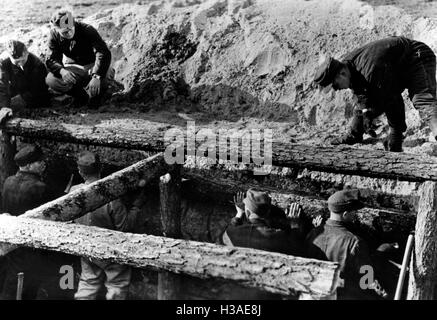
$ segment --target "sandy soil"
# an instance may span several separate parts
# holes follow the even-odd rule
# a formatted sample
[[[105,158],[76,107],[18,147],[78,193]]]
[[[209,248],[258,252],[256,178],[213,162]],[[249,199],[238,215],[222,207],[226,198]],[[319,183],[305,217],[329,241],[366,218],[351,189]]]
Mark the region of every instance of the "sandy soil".
[[[168,124],[185,126],[186,122],[183,114],[187,114],[191,119],[195,119],[197,125],[213,128],[248,129],[256,127],[266,127],[273,128],[275,138],[305,142],[310,142],[322,143],[338,133],[335,127],[330,131],[313,125],[309,131],[306,123],[302,128],[295,118],[296,113],[292,107],[292,103],[278,107],[280,110],[270,109],[265,106],[259,107],[258,114],[254,117],[242,109],[235,113],[227,112],[225,117],[217,116],[211,117],[206,109],[198,110],[176,103],[164,111],[153,107],[139,104],[129,104],[122,101],[118,101],[96,111],[88,110],[66,110],[62,107],[50,110],[27,111],[22,115],[32,117],[56,118],[57,121],[92,124],[104,122],[113,118],[124,119],[125,125],[132,126],[133,129],[141,127],[141,119],[155,121],[164,126]],[[18,29],[23,32],[29,31],[39,26],[47,24],[51,12],[57,8],[69,4],[74,10],[77,17],[82,18],[109,8],[113,8],[123,3],[145,4],[152,1],[144,1],[122,0],[118,1],[90,0],[82,0],[74,1],[60,0],[56,2],[45,0],[26,0],[25,4],[10,0],[0,0],[2,7],[0,14],[0,36]],[[437,2],[421,0],[367,0],[367,2],[376,7],[388,5],[394,5],[403,9],[415,17],[429,17],[437,19]],[[264,85],[258,89],[255,82],[252,90],[260,92],[262,88],[269,98],[269,85]],[[382,143],[375,146],[371,140],[370,145],[360,147],[371,147],[382,148]],[[308,118],[312,117],[313,110],[309,111]],[[205,101],[210,104],[210,96]],[[255,70],[255,72],[264,72],[264,70]],[[260,81],[266,83],[260,76]],[[277,84],[272,84],[274,90]],[[321,116],[314,113],[314,117]],[[212,95],[213,99],[219,98]],[[258,60],[254,61],[259,64]]]

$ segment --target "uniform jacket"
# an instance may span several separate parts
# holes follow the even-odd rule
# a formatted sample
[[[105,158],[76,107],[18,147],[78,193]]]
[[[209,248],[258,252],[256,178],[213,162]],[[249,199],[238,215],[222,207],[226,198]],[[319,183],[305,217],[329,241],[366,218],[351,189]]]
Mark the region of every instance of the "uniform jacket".
[[[350,298],[354,298],[361,293],[359,285],[360,278],[364,275],[360,273],[360,268],[365,265],[372,266],[368,248],[366,244],[363,240],[352,233],[348,230],[343,222],[328,219],[325,225],[315,228],[308,234],[305,245],[306,255],[310,258],[327,261],[338,262],[340,266],[340,276],[344,281],[344,287],[343,294]],[[339,290],[339,297],[341,297],[341,290]]]
[[[361,103],[365,104],[368,108],[377,109],[381,108],[394,96],[399,96],[406,87],[406,79],[411,62],[413,58],[413,52],[419,47],[424,47],[424,52],[430,51],[426,45],[420,42],[403,37],[394,36],[372,42],[354,50],[341,59],[347,64],[352,73],[351,86],[354,92],[358,97]]]
[[[73,39],[68,39],[62,38],[58,32],[53,29],[50,31],[49,44],[50,53],[46,62],[48,70],[57,76],[59,75],[59,71],[63,68],[63,64],[62,59],[64,54],[67,58],[68,63],[82,65],[82,66],[94,63],[93,71],[91,72],[99,75],[104,78],[105,77],[111,62],[111,53],[105,42],[101,37],[96,29],[90,25],[80,22],[75,22],[75,33]]]
[[[5,181],[3,188],[2,199],[3,211],[15,216],[21,215],[26,211],[37,207],[51,200],[46,184],[40,180],[39,175],[29,172],[18,171],[16,175],[8,177]]]
[[[88,213],[81,217],[75,220],[77,223],[89,226],[95,226],[108,229],[126,232],[133,230],[135,221],[134,216],[129,214],[129,213],[125,206],[119,198],[93,211]],[[71,191],[78,189],[85,184],[81,184],[72,187]]]
[[[48,88],[45,81],[47,70],[45,65],[38,57],[31,53],[29,53],[28,59],[23,69],[13,64],[9,58],[3,59],[0,63],[0,107],[9,107],[10,105],[11,97],[17,94],[21,94],[26,102],[31,101],[33,97],[48,95]]]

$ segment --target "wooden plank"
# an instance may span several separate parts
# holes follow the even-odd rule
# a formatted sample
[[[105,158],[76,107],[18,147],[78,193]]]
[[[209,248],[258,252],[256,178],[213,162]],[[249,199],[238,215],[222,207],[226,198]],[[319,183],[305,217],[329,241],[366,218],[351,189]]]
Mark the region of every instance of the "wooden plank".
[[[160,237],[141,234],[131,234],[94,227],[44,220],[0,215],[0,241],[12,244],[56,251],[98,259],[105,260],[140,268],[149,268],[183,274],[205,279],[217,278],[231,280],[248,287],[253,287],[284,295],[296,295],[302,293],[308,294],[314,297],[322,297],[330,295],[336,289],[339,273],[339,266],[335,263],[304,258],[246,248],[232,248],[215,244]]]

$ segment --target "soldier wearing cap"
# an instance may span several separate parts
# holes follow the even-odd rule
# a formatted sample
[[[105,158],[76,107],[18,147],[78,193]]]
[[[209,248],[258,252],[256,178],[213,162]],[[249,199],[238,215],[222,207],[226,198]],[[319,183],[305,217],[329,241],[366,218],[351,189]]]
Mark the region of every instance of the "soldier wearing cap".
[[[340,263],[340,278],[344,280],[343,287],[337,288],[338,299],[361,299],[381,297],[387,297],[387,293],[380,287],[379,282],[375,279],[373,283],[369,283],[367,288],[360,288],[360,281],[363,276],[362,267],[373,268],[367,245],[363,240],[348,230],[347,225],[355,219],[356,211],[363,206],[359,199],[359,191],[356,189],[346,189],[348,190],[338,191],[328,198],[328,206],[330,213],[330,217],[325,224],[314,229],[309,233],[305,242],[306,255],[310,258]]]
[[[46,184],[42,181],[41,177],[46,167],[43,154],[40,148],[34,145],[30,145],[23,148],[16,154],[14,159],[20,170],[13,176],[7,178],[3,186],[2,199],[3,211],[12,215],[17,216],[22,214],[26,211],[37,207],[51,200],[47,190]],[[1,299],[13,300],[16,296],[17,277],[17,273],[22,272],[26,275],[23,288],[23,299],[35,299],[40,285],[51,275],[56,275],[58,270],[53,269],[49,262],[48,253],[35,249],[22,247],[13,251],[6,256],[7,273],[1,294]]]
[[[436,58],[434,52],[424,43],[406,38],[397,36],[383,39],[369,43],[349,53],[340,61],[330,57],[323,62],[316,71],[314,82],[323,87],[331,85],[335,90],[352,89],[358,99],[360,106],[355,112],[349,131],[343,136],[334,139],[330,144],[350,144],[361,143],[365,132],[375,135],[372,129],[372,120],[385,112],[390,129],[388,136],[384,143],[385,149],[389,151],[402,152],[403,133],[407,129],[405,118],[404,102],[401,94],[406,88],[413,104],[418,110],[421,116],[429,125],[434,141],[437,134],[436,65]]]
[[[46,107],[50,105],[50,98],[45,80],[47,73],[45,65],[37,56],[32,53],[28,52],[26,45],[18,40],[9,40],[6,44],[6,50],[2,55],[0,59],[0,123],[8,116],[12,115],[11,102],[11,98],[19,95],[24,101],[27,107],[33,108],[36,107]]]
[[[82,269],[77,291],[75,295],[75,299],[80,300],[95,300],[101,288],[105,286],[107,291],[106,296],[106,300],[122,300],[127,298],[131,277],[131,268],[127,266],[83,257],[81,260],[81,267]],[[77,219],[76,222],[81,224],[126,232],[133,230],[136,217],[128,212],[121,200],[117,199]],[[79,156],[77,162],[79,172],[87,185],[101,179],[101,163],[98,155],[84,150]],[[72,187],[71,191],[81,187],[83,183]]]
[[[51,19],[51,28],[48,46],[50,53],[46,62],[49,73],[46,79],[48,86],[55,91],[73,96],[74,100],[74,106],[78,107],[85,105],[96,107],[100,105],[102,97],[108,86],[108,79],[113,77],[114,70],[110,68],[111,60],[111,52],[95,28],[90,25],[81,22],[75,21],[71,12],[67,9],[60,9],[54,13]],[[65,65],[63,62],[63,54],[66,58]]]

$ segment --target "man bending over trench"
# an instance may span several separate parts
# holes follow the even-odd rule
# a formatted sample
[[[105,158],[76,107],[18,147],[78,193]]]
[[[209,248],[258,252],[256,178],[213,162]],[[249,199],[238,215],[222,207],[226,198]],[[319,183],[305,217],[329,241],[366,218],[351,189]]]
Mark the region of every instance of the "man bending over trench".
[[[317,69],[314,82],[323,87],[332,86],[333,90],[352,89],[359,99],[360,108],[354,111],[354,116],[349,130],[346,134],[331,141],[332,145],[361,143],[365,132],[372,133],[372,120],[385,112],[390,129],[388,136],[384,144],[386,150],[396,152],[402,152],[403,133],[407,130],[405,119],[404,101],[401,94],[407,88],[410,98],[422,117],[428,123],[434,140],[437,135],[437,110],[436,87],[436,57],[432,49],[424,43],[403,37],[394,36],[369,43],[349,53],[340,61],[330,57]]]

